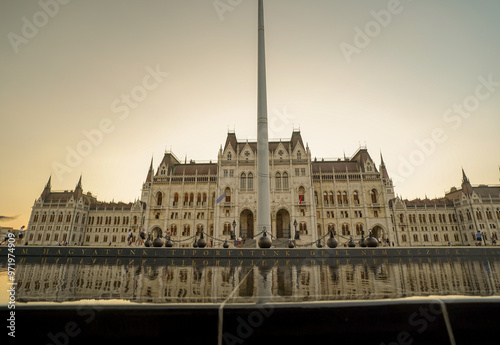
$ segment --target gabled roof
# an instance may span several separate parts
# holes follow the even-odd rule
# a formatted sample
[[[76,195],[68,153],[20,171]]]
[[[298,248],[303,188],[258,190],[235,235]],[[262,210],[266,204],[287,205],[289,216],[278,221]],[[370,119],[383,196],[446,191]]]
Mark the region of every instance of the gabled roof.
[[[237,147],[237,141],[236,137],[235,132],[228,132],[226,142],[224,146],[224,150],[227,148],[230,143],[231,145],[231,146],[235,151]]]
[[[297,144],[300,143],[300,145],[303,147],[301,148],[305,148],[300,132],[301,131],[295,131],[295,129],[292,133],[291,142],[292,151],[294,151]]]
[[[158,175],[160,169],[163,165],[168,168],[167,169],[168,173],[169,173],[173,170],[174,166],[180,164],[180,162],[176,156],[171,152],[165,152],[164,156],[157,169],[156,175]]]
[[[295,148],[299,142],[303,149],[305,147],[301,135],[299,131],[294,131],[290,140],[283,139],[276,141],[269,141],[269,148],[270,152],[274,152],[276,150],[280,143],[283,144],[284,149],[290,154],[289,150],[295,150]],[[251,149],[255,154],[257,151],[257,141],[247,141],[238,142],[238,141],[234,132],[228,132],[223,151],[224,149],[224,152],[229,145],[236,151],[242,151],[247,143]]]
[[[354,155],[350,160],[352,161],[356,161],[359,165],[362,171],[365,172],[365,165],[367,161],[369,161],[373,163],[373,159],[371,159],[371,157],[368,152],[367,149],[362,147],[358,149]],[[374,163],[373,165],[372,165],[374,169],[376,173],[377,172],[378,172]]]

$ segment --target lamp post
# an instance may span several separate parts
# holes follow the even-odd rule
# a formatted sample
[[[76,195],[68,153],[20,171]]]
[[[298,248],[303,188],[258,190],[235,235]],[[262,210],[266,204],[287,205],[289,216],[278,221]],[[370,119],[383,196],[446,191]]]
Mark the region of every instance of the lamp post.
[[[294,239],[296,240],[300,240],[300,236],[298,232],[297,231],[297,223],[296,219],[295,219],[293,224],[295,228],[295,234]]]
[[[235,240],[235,234],[236,222],[234,219],[232,224],[233,228],[233,231],[231,233],[231,240]]]

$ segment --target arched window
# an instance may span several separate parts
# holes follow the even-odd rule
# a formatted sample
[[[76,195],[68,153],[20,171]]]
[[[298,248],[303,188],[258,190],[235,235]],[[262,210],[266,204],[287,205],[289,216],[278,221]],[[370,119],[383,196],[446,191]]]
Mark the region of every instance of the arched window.
[[[231,224],[227,223],[224,224],[223,235],[230,235],[231,228]]]
[[[329,197],[329,203],[332,205],[334,205],[334,193],[331,191],[330,190]]]
[[[248,185],[248,189],[253,189],[253,174],[251,173],[248,174],[248,179],[247,183]]]
[[[202,201],[202,197],[201,193],[198,193],[197,196],[197,205],[200,206]]]
[[[49,222],[54,222],[55,218],[55,215],[53,211],[51,215],[50,214],[50,218]]]
[[[232,158],[232,156],[230,152],[227,154],[227,160],[229,160],[229,162]]]
[[[276,173],[275,178],[275,188],[277,189],[281,189],[281,175],[278,171],[278,173]]]
[[[191,193],[190,196],[189,200],[190,204],[190,206],[192,206],[194,201],[194,193]]]
[[[162,204],[162,198],[163,196],[161,192],[158,192],[157,195],[157,206],[161,206]]]
[[[300,235],[306,235],[308,234],[307,229],[307,224],[305,222],[301,222],[299,225],[299,231]]]
[[[190,225],[186,225],[188,224],[184,225],[184,229],[182,235],[183,236],[190,236]]]
[[[329,225],[328,223],[328,230],[329,234],[331,232],[333,232],[334,236],[335,234],[335,225],[330,223]]]
[[[198,235],[204,231],[204,228],[202,224],[198,224],[196,230],[196,235]]]
[[[359,205],[360,201],[359,203],[359,196],[357,191],[354,191],[353,194],[353,202],[355,205]]]
[[[288,189],[289,187],[288,179],[288,175],[287,172],[284,172],[283,175],[283,189]]]
[[[356,224],[356,235],[363,235],[363,225],[361,224]]]
[[[62,222],[63,220],[63,213],[61,212],[58,217],[58,222]]]
[[[342,226],[342,235],[346,236],[350,235],[349,226],[349,225],[344,223]]]
[[[203,201],[204,205],[206,205],[207,199],[207,194],[205,193],[203,193]]]
[[[315,204],[317,205],[318,203],[318,195],[317,191],[314,191]]]
[[[321,225],[319,224],[317,224],[317,234],[320,238],[322,236]]]
[[[301,157],[301,151],[297,151],[297,159],[299,159],[300,161]]]
[[[177,225],[173,224],[175,225],[171,225],[171,235],[173,236],[177,236]]]
[[[471,221],[472,220],[471,215],[469,210],[467,210],[466,213],[468,221]]]
[[[497,208],[496,212],[497,218],[498,219],[500,219],[500,209]]]
[[[229,203],[230,201],[231,203],[231,190],[228,186],[225,190],[225,202]]]
[[[246,189],[246,174],[244,173],[242,173],[240,179],[240,188],[242,189]]]
[[[492,217],[491,212],[489,208],[487,208],[486,211],[486,218],[491,219],[493,219],[493,215]]]
[[[402,214],[399,215],[400,219],[400,223],[404,223],[404,215]]]
[[[370,191],[370,194],[372,203],[377,203],[378,197],[376,189],[374,189]]]
[[[341,192],[337,192],[337,203],[340,205],[342,205],[342,199]]]
[[[478,209],[477,208],[476,215],[478,220],[482,220],[482,214],[480,210]]]
[[[173,206],[177,206],[178,205],[179,195],[178,193],[175,193],[174,196]]]
[[[328,205],[328,194],[329,193],[325,192],[323,194],[323,201],[324,205]]]
[[[343,194],[343,203],[344,205],[348,205],[348,197],[347,192],[344,191]]]
[[[185,193],[184,198],[184,206],[188,206],[189,198],[189,197],[188,193]]]

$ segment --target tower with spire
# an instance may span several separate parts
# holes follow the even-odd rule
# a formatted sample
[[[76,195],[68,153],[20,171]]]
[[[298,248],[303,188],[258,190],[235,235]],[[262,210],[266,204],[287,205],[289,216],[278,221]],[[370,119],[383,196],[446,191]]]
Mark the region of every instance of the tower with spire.
[[[473,193],[473,189],[471,184],[463,168],[462,169],[462,191],[466,196],[470,198],[471,197]]]

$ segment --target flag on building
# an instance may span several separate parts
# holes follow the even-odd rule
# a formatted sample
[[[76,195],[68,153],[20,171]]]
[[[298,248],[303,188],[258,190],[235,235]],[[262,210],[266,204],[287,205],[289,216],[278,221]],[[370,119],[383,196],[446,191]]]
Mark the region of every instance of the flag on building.
[[[302,193],[301,197],[300,195],[299,206],[301,204],[303,199],[304,193]]]
[[[217,204],[221,202],[225,197],[226,196],[226,192],[224,192],[217,200]]]

